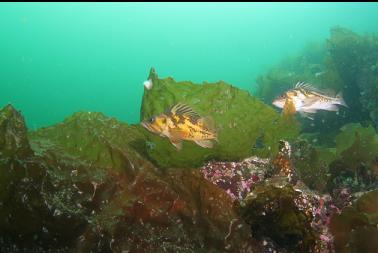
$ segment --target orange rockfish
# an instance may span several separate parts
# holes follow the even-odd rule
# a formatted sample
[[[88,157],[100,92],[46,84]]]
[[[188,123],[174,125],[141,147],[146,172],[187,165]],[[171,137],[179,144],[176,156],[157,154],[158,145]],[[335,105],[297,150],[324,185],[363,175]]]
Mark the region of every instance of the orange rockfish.
[[[313,87],[309,84],[303,83],[298,82],[293,89],[286,92],[273,101],[273,105],[274,105],[280,108],[283,108],[287,111],[291,111],[292,113],[299,112],[303,116],[308,118],[313,119],[309,114],[314,114],[319,110],[334,111],[338,111],[340,105],[347,107],[340,93],[335,96],[319,90]]]
[[[188,106],[182,103],[178,103],[165,113],[162,113],[157,116],[152,116],[149,120],[141,122],[142,126],[151,132],[158,134],[163,137],[167,137],[170,141],[178,150],[182,150],[182,141],[185,140],[193,141],[200,146],[206,148],[213,148],[213,140],[217,141],[217,133],[210,119],[201,117]]]

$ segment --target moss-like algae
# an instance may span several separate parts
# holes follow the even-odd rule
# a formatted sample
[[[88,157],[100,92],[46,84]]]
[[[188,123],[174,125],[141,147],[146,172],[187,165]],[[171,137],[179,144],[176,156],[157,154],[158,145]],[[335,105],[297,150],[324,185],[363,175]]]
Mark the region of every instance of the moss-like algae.
[[[149,157],[160,167],[182,167],[186,168],[198,166],[208,159],[231,160],[238,160],[253,155],[268,157],[276,153],[278,139],[291,139],[297,136],[299,130],[296,124],[289,124],[271,107],[266,105],[256,98],[250,95],[247,91],[243,91],[221,81],[216,83],[206,83],[199,85],[187,81],[183,82],[177,82],[171,78],[159,79],[154,71],[149,74],[153,84],[152,90],[145,89],[141,111],[141,120],[145,120],[155,115],[162,113],[175,104],[180,102],[189,105],[202,116],[209,116],[213,118],[218,132],[218,142],[213,149],[205,149],[192,142],[184,141],[183,150],[177,151],[168,139],[145,131],[146,137],[149,143],[147,152]],[[256,141],[264,143],[256,149]]]

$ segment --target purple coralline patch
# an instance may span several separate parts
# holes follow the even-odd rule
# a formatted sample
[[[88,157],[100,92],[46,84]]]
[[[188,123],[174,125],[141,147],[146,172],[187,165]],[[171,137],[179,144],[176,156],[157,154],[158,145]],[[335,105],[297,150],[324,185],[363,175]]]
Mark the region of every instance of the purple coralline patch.
[[[311,231],[304,229],[302,242],[297,245],[299,250],[303,242],[303,249],[310,250],[315,253],[335,253],[334,238],[330,230],[330,222],[333,215],[341,213],[342,209],[352,204],[352,197],[351,190],[347,188],[342,188],[334,189],[330,194],[322,194],[310,189],[300,180],[292,180],[296,170],[291,161],[291,149],[288,142],[282,141],[280,151],[276,158],[272,160],[255,157],[251,157],[239,162],[209,162],[199,169],[205,178],[225,191],[234,201],[238,201],[244,214],[244,218],[255,228],[260,226],[259,215],[254,213],[264,199],[265,193],[268,196],[275,196],[271,201],[280,201],[280,198],[286,198],[283,203],[288,203],[285,208],[292,207],[292,214],[297,214],[300,221],[303,214],[307,217],[308,223],[308,227]],[[276,235],[289,234],[291,228],[295,234],[297,224],[293,224],[293,228],[287,227],[288,231],[279,231],[283,227],[272,224],[271,230],[261,232],[256,238],[260,237],[261,252],[286,252],[285,243],[282,243],[281,237]],[[275,206],[271,208],[267,205],[262,204],[263,214],[274,212],[281,213],[286,213],[291,210],[280,210],[281,205]],[[265,191],[276,191],[277,196],[269,194]],[[275,222],[286,224],[287,221],[279,219]],[[290,189],[296,192],[290,200]],[[305,221],[302,226],[307,226]]]
[[[308,189],[303,183],[299,182],[294,188],[301,193],[298,197],[294,199],[295,204],[299,210],[301,210],[312,217],[311,226],[319,236],[315,247],[314,252],[319,253],[335,253],[334,244],[334,238],[329,228],[331,217],[335,214],[341,214],[342,209],[352,204],[352,195],[350,189],[346,188],[335,189],[332,193],[332,195],[328,194],[324,194],[322,195]]]
[[[270,160],[266,159],[263,159],[256,157],[251,157],[239,162],[209,162],[200,168],[201,173],[203,174],[205,178],[226,191],[230,197],[234,200],[240,200],[244,199],[246,195],[250,192],[251,186],[255,183],[265,179],[266,175],[266,166]]]
[[[297,208],[305,213],[312,220],[311,225],[312,229],[319,235],[313,252],[320,253],[334,253],[334,239],[329,228],[329,224],[332,216],[341,212],[344,207],[351,205],[351,192],[348,188],[336,189],[330,194],[320,194],[307,188],[300,180],[293,187],[298,192],[300,192],[299,196],[293,200]],[[233,200],[241,201],[253,190],[255,183],[269,180],[269,175],[268,170],[270,162],[268,159],[263,159],[256,157],[252,157],[239,162],[209,162],[199,169],[205,178],[225,191]],[[261,246],[262,250],[272,250],[272,248],[280,252],[280,247],[268,247],[263,244]]]

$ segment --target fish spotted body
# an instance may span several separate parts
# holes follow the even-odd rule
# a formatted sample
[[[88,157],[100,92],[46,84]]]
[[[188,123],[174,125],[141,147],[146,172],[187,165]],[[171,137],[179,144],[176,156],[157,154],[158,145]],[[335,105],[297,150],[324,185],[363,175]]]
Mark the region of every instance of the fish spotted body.
[[[180,103],[174,106],[168,111],[157,116],[152,117],[150,120],[140,123],[149,131],[160,135],[160,136],[169,138],[170,142],[179,150],[181,150],[183,140],[193,141],[200,146],[206,148],[212,148],[213,144],[212,140],[217,140],[217,134],[213,125],[210,119],[201,117],[188,106]]]
[[[303,116],[312,119],[312,117],[308,114],[314,114],[319,110],[334,111],[338,111],[340,106],[347,106],[344,101],[341,94],[337,94],[336,96],[329,95],[312,87],[310,84],[302,83],[297,83],[294,88],[286,92],[273,101],[273,105],[284,109],[284,111],[293,113],[298,112]]]

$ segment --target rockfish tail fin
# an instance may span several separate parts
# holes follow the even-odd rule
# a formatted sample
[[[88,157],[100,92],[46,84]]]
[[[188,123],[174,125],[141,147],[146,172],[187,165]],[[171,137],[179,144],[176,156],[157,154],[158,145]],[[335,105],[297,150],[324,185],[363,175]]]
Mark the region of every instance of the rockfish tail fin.
[[[348,107],[347,103],[346,105],[344,98],[343,100],[343,96],[342,92],[339,92],[336,96],[336,98],[338,102],[338,104],[344,106],[344,107]]]

